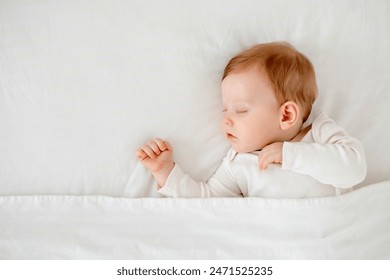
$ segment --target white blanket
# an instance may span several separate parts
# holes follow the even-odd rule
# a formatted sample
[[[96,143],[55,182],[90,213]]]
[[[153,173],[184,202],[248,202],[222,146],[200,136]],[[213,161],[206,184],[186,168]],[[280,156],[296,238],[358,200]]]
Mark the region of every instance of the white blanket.
[[[162,199],[152,198],[136,199],[116,198],[97,196],[13,196],[0,198],[0,259],[390,259],[390,181],[362,188],[351,193],[336,197],[295,200],[251,198],[173,199]]]

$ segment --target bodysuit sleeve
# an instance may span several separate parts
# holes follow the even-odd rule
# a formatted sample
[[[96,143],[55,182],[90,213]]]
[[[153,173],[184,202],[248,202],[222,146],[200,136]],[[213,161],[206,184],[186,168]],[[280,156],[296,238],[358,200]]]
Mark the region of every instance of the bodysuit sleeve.
[[[284,142],[283,149],[283,158],[282,169],[289,170],[311,176],[322,183],[332,185],[338,188],[349,188],[363,181],[366,175],[366,161],[363,146],[358,140],[348,135],[344,129],[322,113],[313,123],[312,130],[308,133],[312,133],[312,137],[315,143],[291,142]]]
[[[198,182],[193,179],[182,171],[180,167],[176,164],[168,177],[164,186],[162,186],[158,192],[165,196],[172,197],[242,197],[241,191],[236,181],[229,171],[226,158],[224,160],[213,176],[206,182]]]

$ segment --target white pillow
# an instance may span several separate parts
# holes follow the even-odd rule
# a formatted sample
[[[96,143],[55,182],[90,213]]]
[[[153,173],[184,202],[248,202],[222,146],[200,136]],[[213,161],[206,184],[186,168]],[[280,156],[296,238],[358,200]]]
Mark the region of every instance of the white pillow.
[[[346,128],[349,133],[362,141],[366,149],[368,164],[368,177],[361,185],[390,179],[388,149],[390,139],[388,114],[390,82],[390,26],[387,1],[373,1],[358,5],[353,1],[322,2],[304,1],[226,1],[219,3],[212,1],[187,1],[173,0],[154,3],[152,9],[148,3],[129,1],[114,5],[108,0],[96,2],[91,0],[64,5],[47,0],[21,5],[17,2],[2,3],[0,58],[0,195],[33,194],[98,194],[116,196],[156,196],[154,183],[149,173],[136,162],[135,150],[150,138],[158,136],[170,141],[174,148],[174,158],[188,174],[199,180],[205,180],[212,175],[227,151],[228,145],[220,133],[219,120],[221,115],[220,82],[222,71],[228,60],[238,52],[257,43],[282,40],[290,42],[311,59],[316,69],[320,94],[313,111],[313,115],[322,110]]]

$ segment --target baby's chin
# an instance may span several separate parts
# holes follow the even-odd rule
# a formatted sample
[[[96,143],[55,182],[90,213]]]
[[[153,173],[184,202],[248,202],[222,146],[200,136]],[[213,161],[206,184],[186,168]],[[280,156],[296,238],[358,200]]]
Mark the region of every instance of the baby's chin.
[[[231,147],[235,152],[240,153],[250,153],[261,150],[264,147],[248,147],[237,145],[232,144]]]

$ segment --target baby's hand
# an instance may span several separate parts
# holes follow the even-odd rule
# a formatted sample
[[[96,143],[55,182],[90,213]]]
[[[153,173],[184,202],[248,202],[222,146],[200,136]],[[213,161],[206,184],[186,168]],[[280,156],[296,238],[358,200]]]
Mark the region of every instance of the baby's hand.
[[[275,142],[264,147],[259,153],[259,168],[262,170],[268,169],[267,168],[270,163],[282,164],[283,158],[283,143],[281,142]]]
[[[158,183],[159,186],[163,186],[168,176],[172,170],[174,166],[173,157],[173,150],[171,146],[168,142],[158,138],[156,138],[151,140],[143,146],[137,151],[137,155],[138,159],[146,168],[150,170]]]

